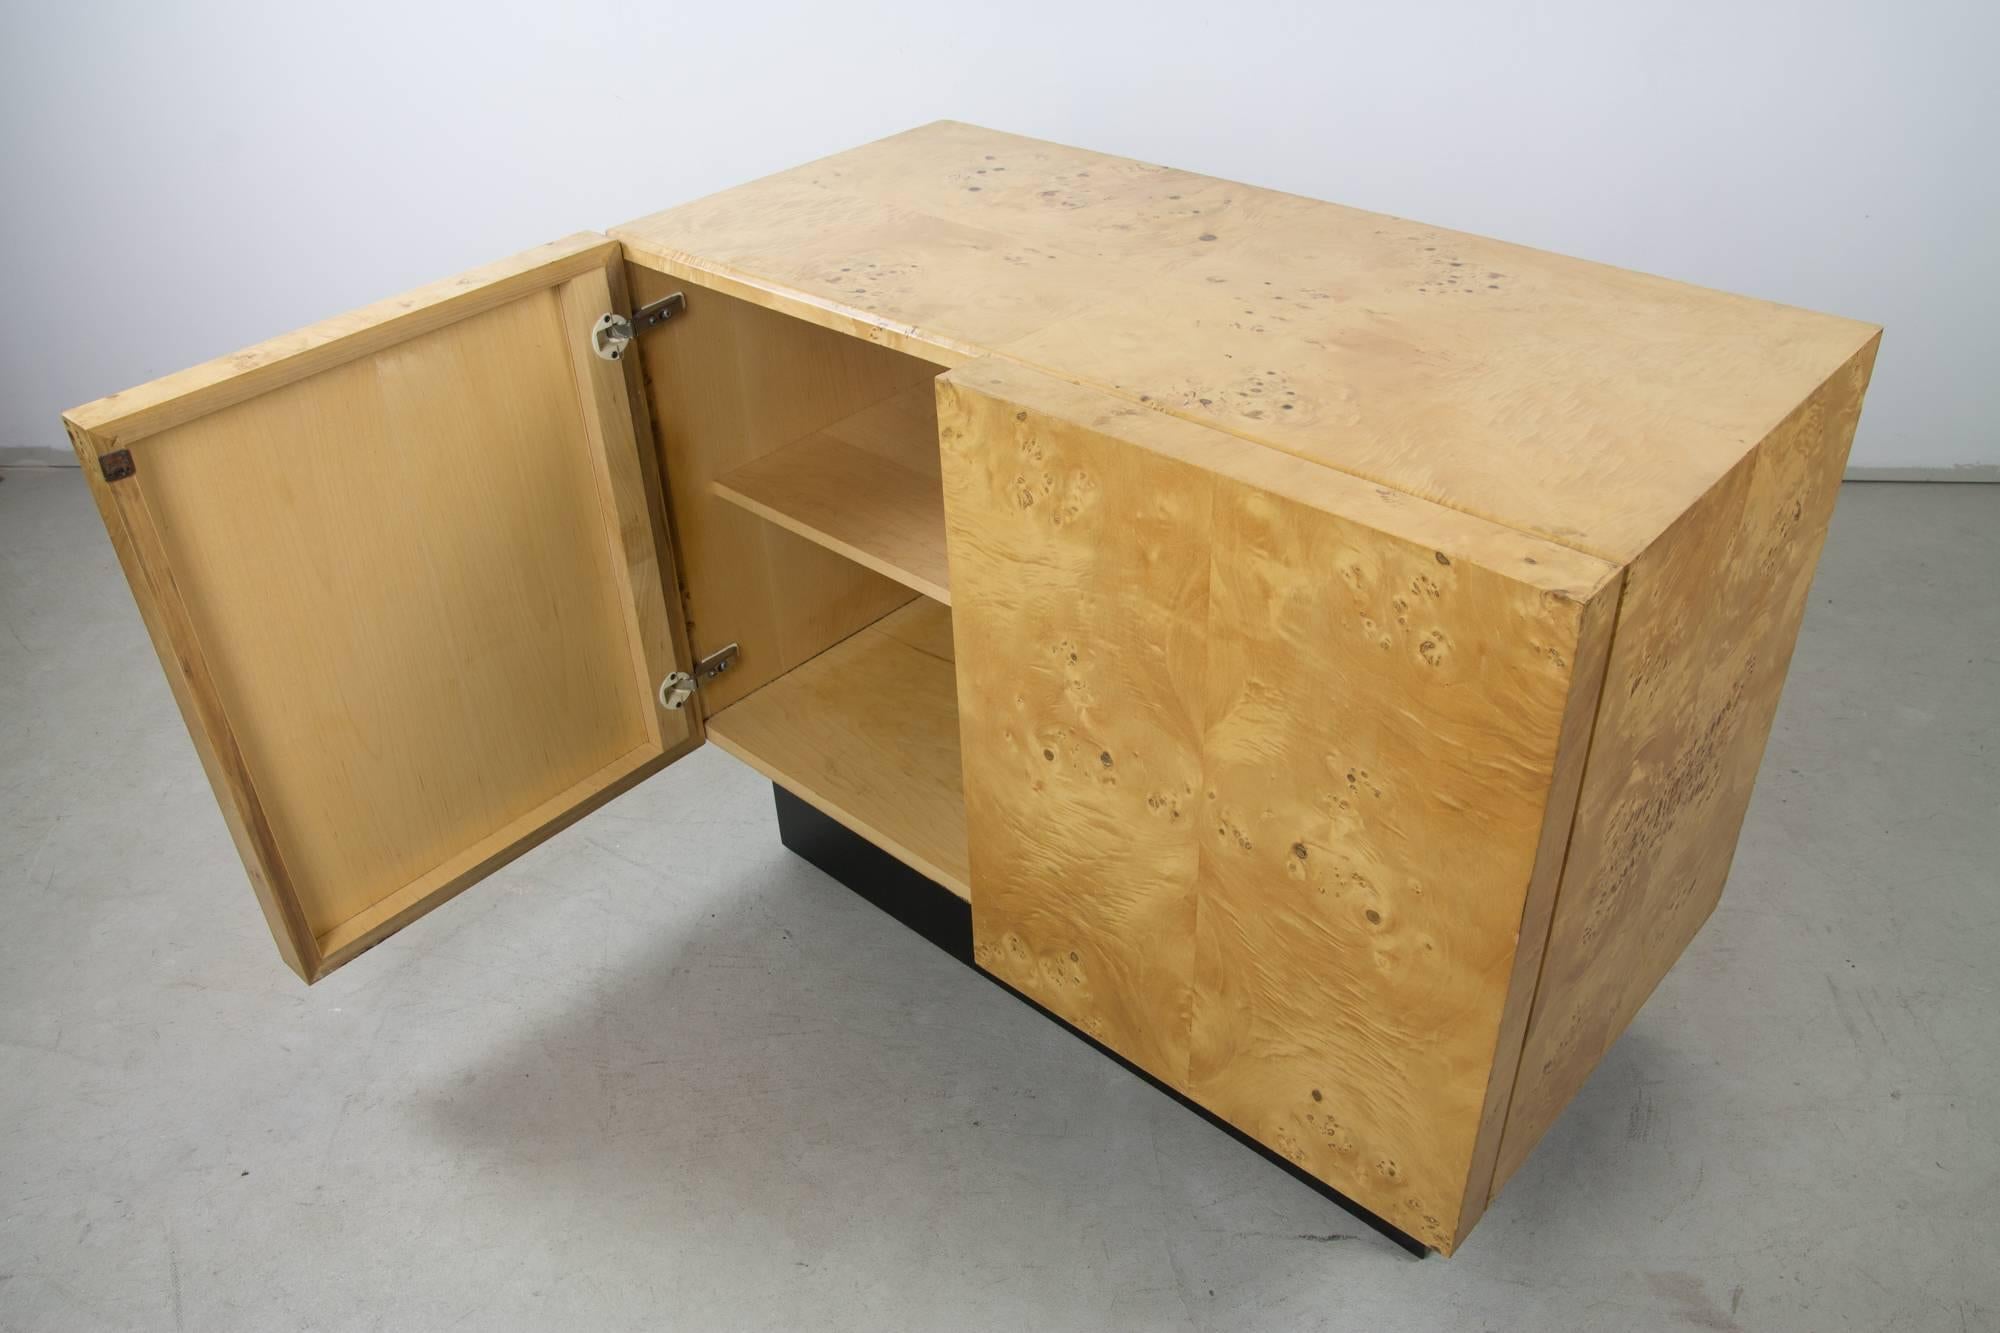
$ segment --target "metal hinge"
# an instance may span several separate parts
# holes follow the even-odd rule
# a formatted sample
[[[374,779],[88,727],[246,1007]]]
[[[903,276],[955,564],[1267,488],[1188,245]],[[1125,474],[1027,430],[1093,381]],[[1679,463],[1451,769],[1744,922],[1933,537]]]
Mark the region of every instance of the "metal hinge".
[[[665,322],[686,309],[685,293],[675,292],[637,309],[630,318],[611,311],[602,315],[594,325],[591,332],[593,350],[601,359],[617,361],[638,334]]]
[[[670,674],[662,681],[658,691],[660,705],[671,711],[680,711],[693,695],[698,684],[724,673],[734,665],[739,655],[739,644],[732,642],[714,654],[700,659],[695,663],[693,673],[676,671]]]
[[[133,476],[136,468],[130,449],[120,449],[100,455],[99,460],[104,480],[108,482],[115,482]]]

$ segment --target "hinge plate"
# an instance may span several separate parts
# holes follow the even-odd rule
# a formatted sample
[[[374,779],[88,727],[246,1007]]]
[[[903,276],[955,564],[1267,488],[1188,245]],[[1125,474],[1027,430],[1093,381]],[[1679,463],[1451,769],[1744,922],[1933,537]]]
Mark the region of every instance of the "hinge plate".
[[[717,652],[696,661],[692,673],[676,671],[668,675],[661,683],[658,690],[658,699],[661,706],[670,711],[681,711],[692,697],[698,684],[724,673],[734,665],[739,655],[739,644],[732,642]]]
[[[602,360],[618,361],[638,334],[665,322],[686,309],[686,299],[683,292],[676,292],[637,309],[629,318],[615,312],[606,312],[596,321],[591,332],[592,349]]]
[[[631,322],[637,332],[643,332],[665,322],[678,314],[683,313],[686,307],[686,298],[683,292],[676,291],[656,301],[647,304],[634,311]]]
[[[694,673],[697,680],[705,681],[725,672],[735,664],[739,656],[739,645],[733,641],[712,655],[697,660]]]

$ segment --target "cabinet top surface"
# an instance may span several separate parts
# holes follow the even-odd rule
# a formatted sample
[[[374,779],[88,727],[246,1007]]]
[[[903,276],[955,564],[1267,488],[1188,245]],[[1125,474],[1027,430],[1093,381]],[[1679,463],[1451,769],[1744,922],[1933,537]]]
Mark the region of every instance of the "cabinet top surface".
[[[1822,383],[1880,336],[1877,327],[1332,204],[952,122],[937,122],[611,229],[633,260],[951,365],[996,354],[1356,475],[1617,561],[1634,558]]]

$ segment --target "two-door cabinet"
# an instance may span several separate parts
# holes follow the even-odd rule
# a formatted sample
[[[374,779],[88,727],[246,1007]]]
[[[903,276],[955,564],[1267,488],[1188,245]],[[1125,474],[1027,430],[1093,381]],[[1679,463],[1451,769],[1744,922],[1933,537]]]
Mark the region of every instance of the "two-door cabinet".
[[[915,872],[909,883],[966,900],[976,964],[1194,1105],[1429,1247],[1457,1246],[1713,910],[1727,874],[1876,352],[1879,329],[1369,213],[953,123],[933,124],[599,234],[582,234],[73,410],[65,421],[283,959],[311,982],[707,739]]]

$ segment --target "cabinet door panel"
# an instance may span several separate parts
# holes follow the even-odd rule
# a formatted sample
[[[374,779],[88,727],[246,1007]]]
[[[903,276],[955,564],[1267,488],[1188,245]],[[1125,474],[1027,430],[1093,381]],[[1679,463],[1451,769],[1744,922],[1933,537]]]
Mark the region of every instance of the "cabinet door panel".
[[[964,761],[975,957],[983,967],[1312,1174],[1430,1244],[1449,1250],[1483,1207],[1567,835],[1617,599],[1619,571],[1605,562],[1111,395],[996,359],[965,364],[940,379],[938,394]]]
[[[617,247],[588,234],[560,242],[75,410],[65,417],[102,513],[284,958],[310,982],[698,743],[695,710],[666,711],[655,696],[660,679],[686,662],[659,496],[630,363],[601,360],[588,347],[591,322],[624,301]]]

